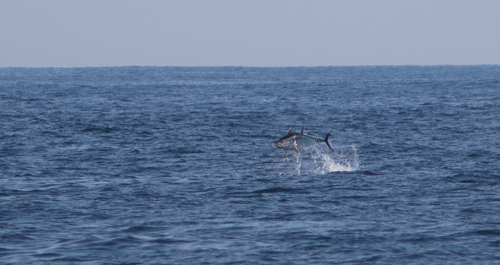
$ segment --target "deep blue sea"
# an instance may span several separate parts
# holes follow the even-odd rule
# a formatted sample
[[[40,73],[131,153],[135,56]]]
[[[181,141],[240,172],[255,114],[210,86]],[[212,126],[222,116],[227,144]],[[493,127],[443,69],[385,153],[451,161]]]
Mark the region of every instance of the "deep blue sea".
[[[0,264],[483,264],[500,263],[500,66],[487,66],[396,66],[273,68],[212,67],[6,68],[0,68]],[[291,129],[302,130],[308,134],[322,139],[330,132],[331,151],[323,142],[296,152],[275,148],[274,143]]]

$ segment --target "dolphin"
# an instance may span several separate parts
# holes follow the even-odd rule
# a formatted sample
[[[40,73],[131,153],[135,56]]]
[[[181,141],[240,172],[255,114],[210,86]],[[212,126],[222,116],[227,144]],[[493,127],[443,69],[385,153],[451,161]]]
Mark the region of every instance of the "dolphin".
[[[288,134],[283,137],[275,142],[275,146],[281,149],[288,150],[292,150],[297,153],[302,149],[309,146],[316,144],[316,143],[325,142],[329,148],[333,151],[333,150],[328,141],[330,134],[329,132],[326,136],[325,139],[321,139],[304,134],[304,130],[303,127],[300,133],[296,132],[291,129],[289,130]]]

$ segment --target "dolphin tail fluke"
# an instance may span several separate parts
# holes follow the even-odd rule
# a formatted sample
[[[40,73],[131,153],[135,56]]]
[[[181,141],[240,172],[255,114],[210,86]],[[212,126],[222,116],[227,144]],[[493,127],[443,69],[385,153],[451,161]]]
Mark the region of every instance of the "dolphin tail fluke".
[[[324,140],[328,147],[333,151],[334,151],[330,145],[328,139],[330,135],[330,133],[328,133],[325,138],[325,140]]]

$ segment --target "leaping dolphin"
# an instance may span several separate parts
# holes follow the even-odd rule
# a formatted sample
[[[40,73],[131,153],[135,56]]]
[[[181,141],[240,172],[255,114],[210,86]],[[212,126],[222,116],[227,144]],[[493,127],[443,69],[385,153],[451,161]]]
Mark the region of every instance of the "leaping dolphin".
[[[291,128],[288,133],[288,134],[283,137],[276,142],[275,141],[275,146],[281,149],[288,150],[292,150],[297,153],[302,149],[309,146],[316,144],[316,143],[325,142],[329,148],[333,151],[333,150],[328,141],[328,137],[330,136],[330,132],[326,135],[325,139],[321,139],[304,134],[303,127],[300,133],[295,132]]]

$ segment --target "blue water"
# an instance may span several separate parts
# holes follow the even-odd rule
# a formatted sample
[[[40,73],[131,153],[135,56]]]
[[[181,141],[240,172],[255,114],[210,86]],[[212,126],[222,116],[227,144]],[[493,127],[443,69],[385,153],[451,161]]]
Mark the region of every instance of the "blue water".
[[[86,68],[0,68],[0,263],[77,264],[449,264],[486,264],[500,261],[500,66],[376,66],[367,67],[259,68],[220,67],[196,68],[152,67]],[[334,153],[321,143],[296,153],[276,148],[273,143],[286,134],[291,127],[323,139],[329,133]]]

